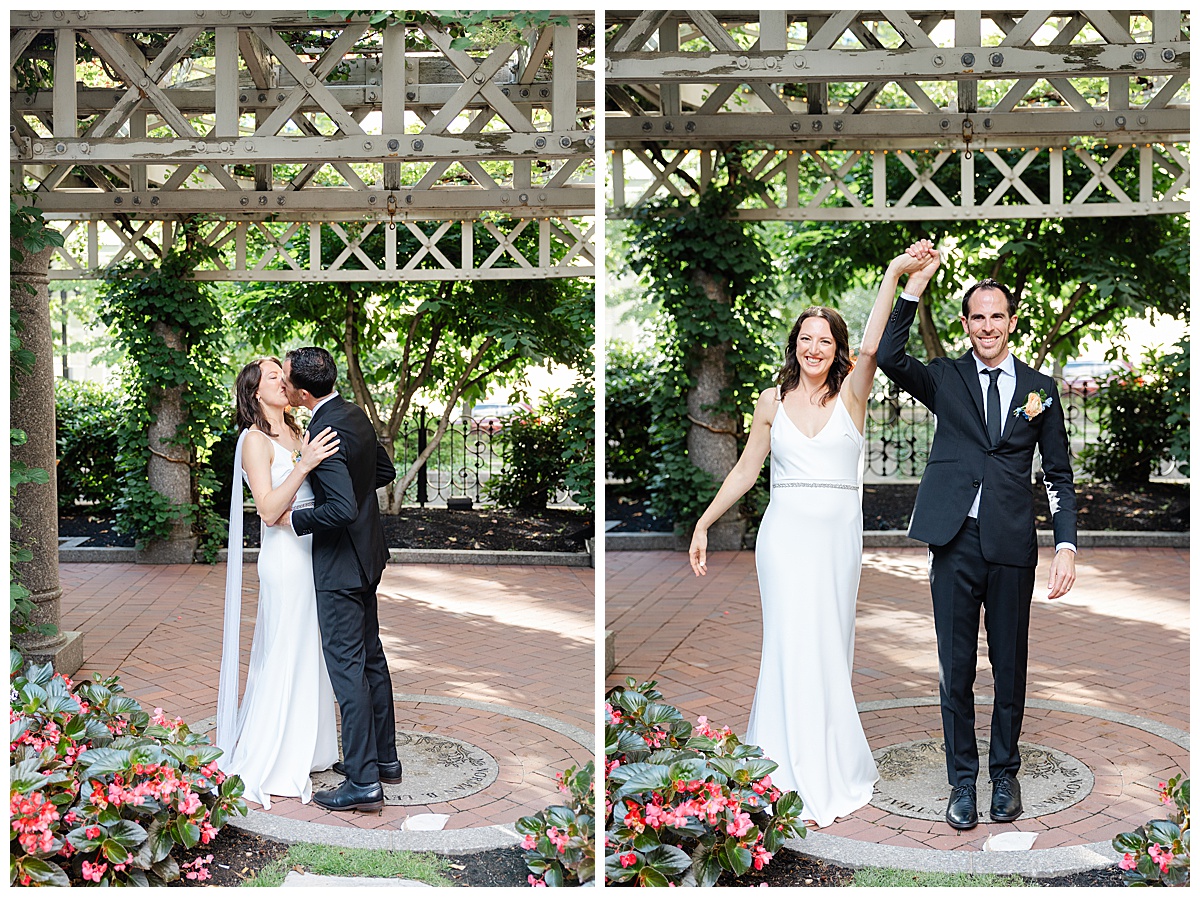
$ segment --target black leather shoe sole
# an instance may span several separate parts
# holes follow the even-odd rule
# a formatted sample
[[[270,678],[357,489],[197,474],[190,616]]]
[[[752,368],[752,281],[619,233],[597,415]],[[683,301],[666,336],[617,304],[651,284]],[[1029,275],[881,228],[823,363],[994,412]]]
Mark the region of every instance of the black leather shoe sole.
[[[402,774],[395,776],[385,775],[381,766],[380,768],[379,777],[380,782],[384,784],[401,784],[403,780]],[[336,761],[332,767],[332,771],[344,777],[346,776],[345,768],[341,761]]]

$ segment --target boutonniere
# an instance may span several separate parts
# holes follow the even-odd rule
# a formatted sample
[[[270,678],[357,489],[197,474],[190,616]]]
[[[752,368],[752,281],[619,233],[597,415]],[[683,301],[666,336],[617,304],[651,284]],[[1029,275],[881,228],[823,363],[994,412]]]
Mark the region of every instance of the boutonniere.
[[[1023,407],[1014,410],[1014,416],[1020,416],[1027,420],[1032,420],[1053,404],[1053,398],[1048,396],[1044,389],[1038,391],[1029,393]]]

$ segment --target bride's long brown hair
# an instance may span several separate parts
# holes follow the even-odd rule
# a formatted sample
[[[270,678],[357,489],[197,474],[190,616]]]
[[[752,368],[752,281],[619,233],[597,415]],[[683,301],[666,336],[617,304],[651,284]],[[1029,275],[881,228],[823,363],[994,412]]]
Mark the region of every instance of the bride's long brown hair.
[[[240,429],[255,426],[270,437],[277,436],[264,415],[256,393],[262,379],[261,364],[266,361],[270,361],[283,368],[277,357],[266,356],[247,364],[238,374],[235,387],[237,424]],[[289,409],[284,410],[284,422],[295,436],[299,437],[302,431]]]
[[[813,306],[804,310],[799,316],[789,334],[784,362],[775,380],[780,388],[781,398],[799,385],[801,370],[797,357],[796,345],[803,322],[809,318],[818,317],[827,321],[835,343],[835,356],[826,377],[824,386],[825,392],[820,401],[821,406],[837,395],[843,382],[853,366],[850,354],[848,328],[840,313],[834,309],[822,306]]]

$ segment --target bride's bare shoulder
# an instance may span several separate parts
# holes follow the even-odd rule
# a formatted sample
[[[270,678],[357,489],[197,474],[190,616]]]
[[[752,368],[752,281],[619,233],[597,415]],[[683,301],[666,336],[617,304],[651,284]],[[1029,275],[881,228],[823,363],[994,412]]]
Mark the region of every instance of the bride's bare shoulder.
[[[781,399],[779,387],[776,385],[764,390],[759,394],[756,405],[756,409],[761,408],[771,408]]]

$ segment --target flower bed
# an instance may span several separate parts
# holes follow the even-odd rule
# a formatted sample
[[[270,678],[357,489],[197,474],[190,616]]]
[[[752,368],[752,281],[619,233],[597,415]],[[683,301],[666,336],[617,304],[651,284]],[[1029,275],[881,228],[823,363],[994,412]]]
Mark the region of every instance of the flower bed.
[[[1132,832],[1120,834],[1112,842],[1113,849],[1124,854],[1118,866],[1122,871],[1125,884],[1132,886],[1188,886],[1190,881],[1190,780],[1181,774],[1159,784],[1160,801],[1165,804],[1174,804],[1177,809],[1164,820],[1154,820]]]
[[[526,865],[531,871],[527,880],[531,886],[562,886],[568,882],[585,883],[595,878],[595,798],[594,789],[595,767],[591,760],[581,768],[572,767],[556,776],[560,791],[568,797],[568,805],[552,806],[534,815],[520,818],[516,825],[517,832],[525,837],[521,845],[524,851]]]
[[[803,803],[795,792],[784,793],[772,785],[770,775],[777,767],[757,746],[742,744],[728,726],[716,731],[702,716],[693,727],[678,709],[664,702],[653,681],[637,685],[631,677],[626,686],[612,690],[606,703],[605,790],[605,878],[610,884],[712,886],[725,870],[736,877],[767,865],[786,839],[807,834],[800,818]]]
[[[189,729],[181,719],[168,720],[160,709],[148,715],[134,699],[125,696],[116,676],[78,683],[54,673],[50,665],[32,666],[22,673],[23,657],[10,650],[10,885],[161,885],[184,876],[195,881],[207,879],[206,858],[192,859],[183,870],[171,855],[177,844],[187,849],[210,841],[233,813],[246,815],[241,779],[219,772],[215,762],[222,752]]]

